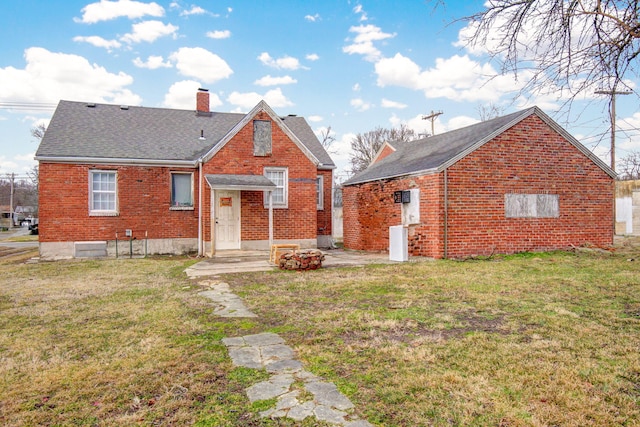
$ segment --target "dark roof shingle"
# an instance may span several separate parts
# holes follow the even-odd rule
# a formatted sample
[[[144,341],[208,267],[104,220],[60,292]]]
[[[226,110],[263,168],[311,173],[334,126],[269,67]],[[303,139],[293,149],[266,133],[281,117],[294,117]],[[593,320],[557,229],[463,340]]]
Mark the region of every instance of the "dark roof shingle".
[[[198,115],[195,111],[163,108],[154,108],[130,106],[123,109],[120,105],[101,104],[92,104],[70,101],[60,101],[36,154],[36,158],[92,159],[101,160],[108,159],[168,162],[194,162],[213,148],[239,122],[244,118],[246,114],[214,112],[210,114]],[[304,145],[327,166],[335,166],[304,119],[291,120],[287,119],[285,123]]]
[[[347,180],[343,185],[351,185],[383,179],[387,179],[416,174],[423,174],[438,171],[463,157],[532,114],[535,114],[561,134],[571,143],[612,176],[616,176],[614,172],[605,164],[585,147],[536,107],[532,107],[527,109],[490,120],[485,121],[438,135],[413,141],[393,144],[396,151]]]

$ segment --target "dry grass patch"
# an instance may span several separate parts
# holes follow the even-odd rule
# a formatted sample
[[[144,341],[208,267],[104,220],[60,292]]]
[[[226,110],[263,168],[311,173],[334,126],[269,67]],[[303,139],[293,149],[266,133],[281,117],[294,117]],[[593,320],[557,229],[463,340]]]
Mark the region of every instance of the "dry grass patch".
[[[185,258],[44,262],[33,264],[17,263],[15,259],[6,258],[1,261],[0,302],[0,424],[4,426],[40,425],[44,426],[83,425],[119,426],[142,425],[182,425],[225,426],[264,425],[244,394],[245,383],[232,376],[233,368],[220,339],[262,329],[259,325],[238,320],[224,321],[210,314],[213,306],[197,295],[198,286],[186,280],[183,270],[193,261]]]
[[[300,273],[254,274],[250,280],[241,275],[228,281],[272,331],[281,333],[310,370],[337,383],[371,422],[383,426],[448,425],[538,426],[639,425],[640,417],[640,261],[627,261],[636,256],[633,251],[614,256],[580,252],[570,253],[529,254],[466,262],[442,261]]]

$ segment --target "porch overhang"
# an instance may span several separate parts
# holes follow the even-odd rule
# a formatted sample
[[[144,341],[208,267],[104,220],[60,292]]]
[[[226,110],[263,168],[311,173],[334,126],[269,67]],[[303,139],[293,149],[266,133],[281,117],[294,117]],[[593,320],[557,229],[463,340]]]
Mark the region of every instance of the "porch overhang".
[[[212,237],[211,242],[211,257],[215,254],[216,248],[214,236],[215,232],[215,228],[214,224],[217,223],[216,214],[216,208],[214,202],[216,191],[266,191],[268,199],[268,224],[269,247],[272,246],[274,237],[273,198],[273,191],[278,188],[273,182],[263,175],[248,175],[226,174],[207,174],[204,177],[211,190],[211,198],[212,202],[211,207],[211,233]]]
[[[230,190],[253,191],[274,191],[277,187],[273,182],[263,175],[247,175],[225,174],[208,174],[204,176],[207,183],[212,190]]]

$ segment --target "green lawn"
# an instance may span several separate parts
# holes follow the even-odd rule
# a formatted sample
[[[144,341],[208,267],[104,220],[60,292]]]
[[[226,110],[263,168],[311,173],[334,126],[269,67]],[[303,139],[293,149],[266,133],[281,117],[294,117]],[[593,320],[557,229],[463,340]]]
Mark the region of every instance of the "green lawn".
[[[239,274],[223,278],[259,317],[255,319],[224,319],[213,316],[211,303],[197,295],[200,285],[185,278],[183,269],[195,261],[187,258],[48,262],[25,264],[15,257],[0,259],[0,424],[4,426],[43,425],[84,425],[313,426],[312,419],[301,425],[291,421],[259,419],[262,403],[249,404],[243,389],[265,377],[263,372],[233,367],[220,338],[270,331],[278,333],[292,346],[307,369],[332,381],[353,401],[359,416],[378,426],[586,426],[640,425],[640,253],[629,247],[625,254],[573,253],[528,254],[462,262],[438,261],[312,271]]]

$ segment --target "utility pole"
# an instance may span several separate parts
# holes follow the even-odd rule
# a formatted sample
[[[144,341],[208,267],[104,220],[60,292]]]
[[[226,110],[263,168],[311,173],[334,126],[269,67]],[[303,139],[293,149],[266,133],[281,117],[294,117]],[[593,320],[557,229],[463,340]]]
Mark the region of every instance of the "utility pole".
[[[11,227],[15,226],[14,219],[14,205],[13,207],[14,201],[14,186],[15,174],[11,172],[10,181],[10,217]]]
[[[599,90],[594,93],[598,94],[609,95],[611,98],[610,117],[611,127],[611,168],[615,173],[615,149],[616,107],[616,95],[625,95],[632,94],[632,91],[617,91],[615,89],[611,90]]]
[[[424,120],[430,120],[431,122],[431,129],[432,131],[431,136],[435,135],[434,126],[435,119],[440,115],[444,114],[443,113],[442,111],[434,112],[433,109],[429,115],[422,116],[423,121]]]

